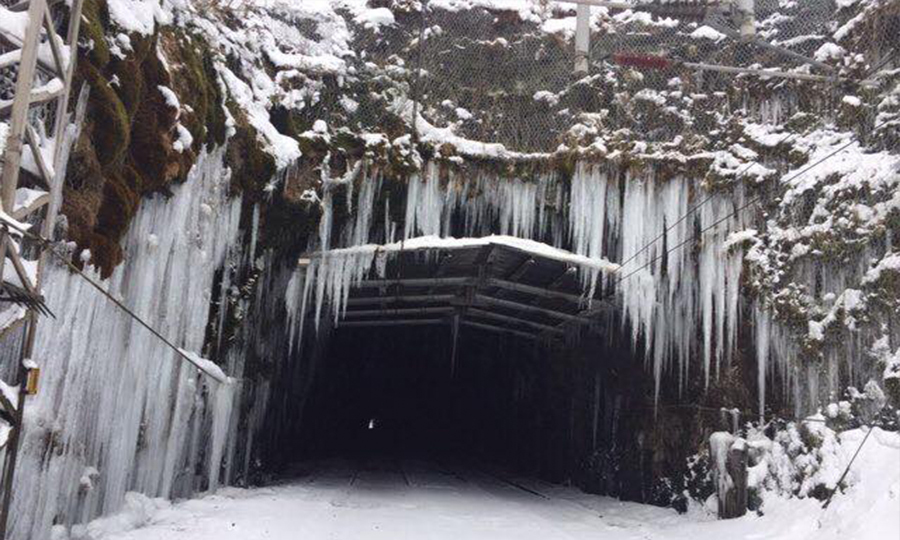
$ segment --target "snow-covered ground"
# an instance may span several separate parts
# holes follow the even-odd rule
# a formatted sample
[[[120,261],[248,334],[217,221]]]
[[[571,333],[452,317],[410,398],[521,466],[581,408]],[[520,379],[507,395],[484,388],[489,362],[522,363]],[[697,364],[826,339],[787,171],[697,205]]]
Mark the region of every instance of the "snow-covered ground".
[[[698,507],[684,516],[666,509],[585,494],[575,489],[449,464],[406,459],[337,460],[304,465],[305,474],[278,486],[254,489],[225,488],[214,495],[173,504],[131,493],[126,512],[94,521],[85,528],[73,530],[72,538],[116,540],[339,539],[577,539],[584,538],[664,540],[746,539],[791,540],[882,540],[900,538],[900,435],[875,429],[849,473],[854,485],[825,511],[815,499],[767,499],[763,517],[752,514],[738,520],[718,521]],[[857,430],[843,434],[840,455],[848,460],[865,434]],[[56,538],[67,538],[60,529]]]

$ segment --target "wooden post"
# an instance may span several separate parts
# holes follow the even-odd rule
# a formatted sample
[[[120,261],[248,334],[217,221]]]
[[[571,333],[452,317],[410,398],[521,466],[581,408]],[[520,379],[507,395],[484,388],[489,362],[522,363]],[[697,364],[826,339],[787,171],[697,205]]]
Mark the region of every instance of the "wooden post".
[[[717,432],[710,436],[709,445],[711,465],[717,493],[719,519],[730,519],[740,517],[746,514],[748,498],[748,469],[749,455],[746,441],[727,432]]]

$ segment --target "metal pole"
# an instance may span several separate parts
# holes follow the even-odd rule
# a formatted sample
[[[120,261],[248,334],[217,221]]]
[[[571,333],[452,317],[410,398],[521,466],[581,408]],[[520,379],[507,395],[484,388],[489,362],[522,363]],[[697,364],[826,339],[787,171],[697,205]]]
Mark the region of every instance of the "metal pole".
[[[765,77],[766,76],[770,77],[794,79],[817,82],[836,82],[840,78],[823,76],[801,73],[787,72],[779,70],[772,70],[726,66],[712,64],[683,62],[682,65],[688,68],[734,74],[752,74]]]
[[[28,5],[28,24],[21,50],[19,68],[9,120],[9,127],[3,159],[3,168],[0,180],[0,208],[9,215],[13,215],[15,203],[15,194],[18,184],[23,144],[37,60],[38,45],[43,14],[45,7],[45,0],[34,0]],[[4,233],[0,233],[0,276],[3,275],[6,256],[6,242],[2,240]]]
[[[28,25],[22,45],[18,75],[12,107],[2,175],[2,207],[10,215],[14,214],[15,193],[18,186],[24,135],[31,135],[29,142],[34,152],[39,152],[38,143],[28,124],[28,111],[32,103],[39,44],[43,25],[53,53],[58,76],[63,82],[63,91],[55,96],[57,114],[53,131],[57,146],[53,158],[54,171],[60,171],[61,149],[64,143],[62,135],[68,124],[67,108],[77,55],[77,45],[83,0],[74,0],[69,11],[69,25],[66,43],[68,47],[68,65],[64,65],[59,42],[50,15],[47,0],[31,0],[28,6]],[[2,507],[0,511],[0,540],[7,539],[9,514],[13,495],[14,477],[24,426],[24,410],[28,388],[29,369],[25,364],[33,357],[38,319],[38,312],[32,309],[26,314],[22,346],[19,357],[20,382],[18,398],[3,473]],[[63,178],[47,178],[46,166],[41,169],[50,190],[43,226],[43,231],[51,231],[59,205],[57,199],[60,195]],[[34,286],[39,294],[45,255],[42,249],[38,261]],[[0,232],[0,276],[5,262],[4,232]],[[18,254],[12,253],[14,263]]]
[[[2,176],[2,198],[3,208],[8,214],[12,214],[21,161],[23,143],[37,60],[37,52],[45,0],[32,0],[29,6],[28,13],[29,22],[22,48],[21,58],[9,123],[9,130],[4,157]]]
[[[591,6],[583,4],[578,4],[576,14],[575,57],[575,65],[574,72],[577,77],[583,77],[587,75],[589,70],[590,26]]]
[[[558,3],[565,3],[576,4],[580,6],[589,6],[604,7],[610,9],[618,9],[622,10],[637,9],[642,7],[633,3],[599,0],[552,0]]]
[[[15,424],[10,432],[7,459],[3,473],[3,489],[2,510],[0,510],[0,540],[5,540],[7,536],[8,519],[11,505],[14,475],[18,457],[21,435],[23,428],[23,413],[27,391],[27,370],[21,369],[21,380],[19,387],[17,406],[14,416]],[[35,310],[30,310],[27,316],[24,339],[24,343],[20,350],[19,365],[22,369],[25,360],[29,358],[34,344],[36,325],[36,314]]]

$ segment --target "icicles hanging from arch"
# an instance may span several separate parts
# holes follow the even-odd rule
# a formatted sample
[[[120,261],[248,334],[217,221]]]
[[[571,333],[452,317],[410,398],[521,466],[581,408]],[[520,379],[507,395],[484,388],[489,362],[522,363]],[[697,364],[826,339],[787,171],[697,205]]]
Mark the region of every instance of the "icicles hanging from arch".
[[[390,200],[382,190],[382,179],[375,169],[359,161],[341,179],[324,179],[323,216],[317,249],[324,254],[296,272],[288,288],[287,306],[296,328],[301,328],[310,312],[316,327],[326,304],[331,306],[331,317],[341,318],[350,289],[370,272],[375,261],[375,250],[352,250],[353,255],[329,256],[328,250],[388,242],[398,225],[390,220],[388,207],[405,203],[402,238],[463,236],[477,238],[497,233],[538,241],[592,259],[626,263],[618,275],[611,278],[635,347],[644,351],[659,396],[663,376],[675,375],[682,391],[690,373],[699,370],[706,385],[725,368],[736,349],[743,250],[728,244],[729,235],[744,228],[745,213],[737,212],[744,200],[740,184],[710,196],[697,179],[683,176],[657,177],[654,166],[620,168],[616,163],[577,162],[571,179],[563,180],[553,171],[530,178],[507,178],[482,170],[455,170],[432,160],[408,180],[405,201]],[[346,188],[356,215],[333,234],[332,188],[344,184],[354,184]],[[602,275],[588,267],[579,270],[586,299],[592,297]],[[373,210],[378,205],[386,209],[383,223],[374,224]]]

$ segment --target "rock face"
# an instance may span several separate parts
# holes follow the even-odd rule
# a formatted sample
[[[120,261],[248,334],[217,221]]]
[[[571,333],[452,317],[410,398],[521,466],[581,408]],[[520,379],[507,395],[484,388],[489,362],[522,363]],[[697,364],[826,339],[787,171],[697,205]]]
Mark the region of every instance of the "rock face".
[[[758,2],[759,35],[833,66],[838,84],[719,74],[688,69],[642,70],[614,63],[614,53],[659,54],[685,61],[809,71],[777,53],[730,40],[703,23],[595,9],[591,76],[572,79],[574,9],[521,0],[499,10],[480,0],[415,2],[409,1],[247,2],[238,7],[215,1],[85,0],[85,45],[79,52],[79,79],[91,88],[89,117],[67,173],[63,210],[71,239],[112,290],[143,311],[182,346],[212,359],[242,383],[226,392],[175,363],[96,299],[85,299],[72,276],[53,271],[47,296],[78,314],[43,324],[44,347],[61,335],[71,346],[67,355],[47,358],[41,369],[53,379],[35,407],[18,482],[16,538],[47,537],[52,523],[73,524],[118,509],[130,489],[166,498],[262,478],[287,461],[285,441],[302,441],[304,413],[316,414],[315,380],[343,381],[325,362],[335,307],[349,286],[372,271],[373,258],[339,256],[300,270],[295,261],[303,252],[438,236],[514,235],[624,266],[615,278],[581,270],[573,287],[615,298],[615,308],[567,350],[549,350],[515,368],[517,409],[492,401],[524,455],[521,466],[554,480],[571,479],[588,490],[666,504],[686,490],[700,499],[712,493],[706,466],[684,460],[704,446],[721,407],[740,409],[746,417],[799,416],[843,398],[845,388],[871,383],[896,403],[900,267],[897,263],[900,81],[889,51],[898,44],[900,13],[897,2]],[[115,432],[93,418],[83,403],[126,409]],[[76,487],[88,470],[91,489]]]

